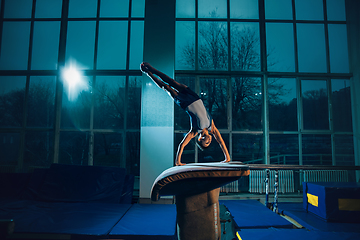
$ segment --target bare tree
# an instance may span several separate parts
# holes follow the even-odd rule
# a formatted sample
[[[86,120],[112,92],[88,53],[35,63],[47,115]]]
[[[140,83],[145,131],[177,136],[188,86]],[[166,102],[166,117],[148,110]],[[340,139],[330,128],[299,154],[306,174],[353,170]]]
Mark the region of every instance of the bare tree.
[[[181,50],[182,64],[194,69],[197,61],[198,70],[215,70],[220,71],[229,69],[229,60],[231,70],[238,71],[260,70],[260,54],[259,50],[260,42],[258,35],[255,30],[249,27],[237,25],[231,25],[231,29],[228,31],[228,26],[225,22],[215,21],[209,22],[199,22],[197,58],[194,45],[190,44],[186,44]],[[261,108],[262,104],[261,85],[261,80],[245,76],[233,76],[231,80],[233,119],[233,128],[257,128],[261,127]],[[206,78],[201,80],[201,95],[207,108],[220,125],[226,128],[227,124],[226,114],[227,112],[227,87],[220,78]],[[216,11],[210,13],[210,17],[216,18]],[[231,36],[227,36],[229,31]],[[274,95],[272,99],[277,98]]]
[[[18,127],[22,125],[23,111],[24,106],[25,88],[17,90],[16,90],[0,95],[0,126],[5,127],[14,127],[14,126]]]

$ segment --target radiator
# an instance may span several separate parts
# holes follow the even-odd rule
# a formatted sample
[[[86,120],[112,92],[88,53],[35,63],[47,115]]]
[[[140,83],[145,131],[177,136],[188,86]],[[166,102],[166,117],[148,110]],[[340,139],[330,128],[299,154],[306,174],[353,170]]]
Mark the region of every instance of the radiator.
[[[15,165],[3,165],[1,166],[0,167],[0,173],[15,173],[16,171],[17,166]]]
[[[302,182],[348,182],[348,171],[346,170],[304,170],[303,173],[303,177]]]
[[[348,182],[348,170],[303,170],[301,176],[301,182]],[[266,170],[251,170],[249,177],[249,193],[265,193],[265,188]],[[288,193],[295,192],[294,179],[294,174],[292,170],[278,170],[278,178],[279,186],[278,192],[283,193]],[[238,181],[235,181],[224,186],[219,190],[222,192],[229,193],[233,192],[234,193],[238,192]],[[271,170],[269,178],[269,192],[274,193],[275,171]]]
[[[238,192],[238,181],[239,180],[235,181],[223,186],[220,188],[220,192],[227,193],[234,193]]]
[[[249,192],[252,193],[265,193],[265,190],[266,170],[252,170],[249,177]],[[279,170],[278,173],[278,192],[284,193],[293,192],[294,192],[294,175],[292,170]],[[269,181],[269,192],[273,193],[274,191],[275,175],[275,171],[271,170],[270,172]]]

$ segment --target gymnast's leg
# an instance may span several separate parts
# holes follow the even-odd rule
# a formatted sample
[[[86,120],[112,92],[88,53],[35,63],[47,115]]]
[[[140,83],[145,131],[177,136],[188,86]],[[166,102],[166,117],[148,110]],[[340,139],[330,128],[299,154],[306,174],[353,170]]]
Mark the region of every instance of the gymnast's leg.
[[[146,73],[152,78],[153,78],[150,74],[155,74],[160,77],[164,85],[164,82],[170,86],[172,88],[176,90],[176,92],[179,92],[186,88],[187,88],[187,86],[183,84],[179,83],[162,72],[158,70],[153,67],[148,63],[147,62],[143,62],[142,64],[141,62],[141,70]],[[163,88],[163,86],[160,86],[161,87]],[[154,79],[152,80],[156,81]],[[158,81],[160,81],[159,78]],[[159,86],[159,84],[157,85]]]

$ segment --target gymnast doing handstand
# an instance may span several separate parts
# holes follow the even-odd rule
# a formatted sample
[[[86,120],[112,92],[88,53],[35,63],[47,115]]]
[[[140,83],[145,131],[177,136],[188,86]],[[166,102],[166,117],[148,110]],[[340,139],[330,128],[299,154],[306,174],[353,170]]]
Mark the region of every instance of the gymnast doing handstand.
[[[173,99],[177,105],[187,112],[190,118],[191,128],[189,132],[185,136],[178,147],[175,163],[176,166],[186,165],[181,162],[181,156],[186,145],[199,134],[199,136],[195,139],[198,147],[202,150],[206,149],[212,141],[212,135],[219,144],[224,154],[225,158],[224,162],[230,162],[230,156],[224,141],[219,131],[216,127],[212,118],[206,109],[200,97],[187,86],[177,82],[162,72],[156,69],[146,62],[142,62],[140,66],[142,72],[151,78],[157,86],[165,90]],[[161,78],[159,79],[155,76],[156,75]]]

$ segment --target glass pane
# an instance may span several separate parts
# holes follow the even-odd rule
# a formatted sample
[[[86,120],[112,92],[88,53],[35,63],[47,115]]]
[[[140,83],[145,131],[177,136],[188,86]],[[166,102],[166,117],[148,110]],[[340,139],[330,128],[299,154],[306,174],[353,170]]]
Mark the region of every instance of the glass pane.
[[[70,89],[66,85],[64,88],[64,92],[62,98],[61,128],[75,128],[79,129],[83,128],[88,129],[90,126],[90,118],[91,98],[91,94],[90,90],[92,85],[92,79],[89,77],[83,79],[82,85],[77,87],[78,88]]]
[[[299,59],[299,72],[327,72],[326,65],[326,58],[325,41],[324,24],[297,24],[298,53]]]
[[[99,76],[96,78],[95,95],[94,118],[94,128],[105,129],[123,129],[124,121],[125,95],[125,77],[123,76],[116,77],[110,76]]]
[[[268,78],[268,95],[269,117],[269,124],[270,130],[289,131],[297,131],[298,127],[297,118],[297,107],[296,84],[296,79],[282,79]]]
[[[54,140],[53,132],[27,132],[26,135],[25,142],[24,165],[25,168],[30,168],[35,166],[48,167],[52,164],[53,160],[53,138]]]
[[[134,129],[140,129],[141,109],[141,95],[142,77],[136,77],[130,76],[129,79],[128,90],[128,94],[127,115],[127,128]]]
[[[28,106],[27,113],[28,111],[27,122],[27,126],[34,127],[52,127],[54,122],[54,113],[55,95],[56,79],[54,75],[49,77],[45,76],[33,77],[30,78],[30,82],[28,98]]]
[[[345,1],[343,0],[328,0],[326,1],[327,13],[327,18],[328,20],[339,21],[346,21],[345,6]]]
[[[100,17],[128,17],[129,13],[129,0],[117,1],[119,0],[101,0],[100,5]]]
[[[96,17],[97,13],[97,4],[98,0],[69,0],[69,12],[68,17],[73,18],[81,18],[92,17]]]
[[[195,0],[176,0],[176,17],[179,18],[194,18],[195,16]]]
[[[198,49],[199,69],[224,70],[228,69],[228,47],[227,24],[224,22],[199,22],[199,47]]]
[[[331,136],[329,135],[314,135],[316,134],[307,135],[303,134],[305,135],[302,135],[302,141],[303,165],[332,165],[331,146]]]
[[[123,142],[123,138],[122,134],[114,134],[94,133],[94,143],[93,164],[96,166],[110,166],[119,167],[124,145]]]
[[[176,24],[175,57],[176,58],[175,65],[176,70],[195,70],[195,22],[180,21],[182,22],[177,21]]]
[[[131,11],[132,9],[131,16],[134,17],[144,17],[145,15],[145,0],[134,0],[130,1],[132,2],[132,7]]]
[[[323,0],[295,0],[295,4],[296,18],[298,20],[324,20],[323,7]]]
[[[335,147],[336,166],[337,165],[346,166],[354,166],[355,164],[354,150],[354,146],[353,139],[354,141],[353,135],[334,135]]]
[[[143,59],[143,54],[144,26],[144,21],[132,21],[131,24],[131,29],[130,46],[129,67],[130,69],[134,69],[138,70],[139,68],[139,63],[141,63]]]
[[[0,70],[27,70],[29,48],[30,26],[30,22],[3,22],[3,28],[1,49],[0,62]]]
[[[270,164],[289,164],[298,165],[299,163],[299,144],[298,135],[293,134],[289,135],[277,134],[271,134],[270,137]]]
[[[343,131],[352,132],[352,114],[351,103],[350,84],[350,80],[345,80],[333,79],[331,80],[332,94],[332,110],[334,131]]]
[[[18,161],[18,157],[20,144],[20,134],[16,133],[0,133],[0,152],[1,150],[0,159],[0,165],[3,171],[7,168],[9,172],[15,172],[15,167],[9,167],[12,166],[16,166]]]
[[[292,0],[265,0],[265,15],[267,19],[291,20],[293,18],[292,13]]]
[[[9,127],[18,127],[22,125],[24,104],[25,89],[26,81],[26,76],[1,76],[0,79],[1,86],[0,93],[0,128]]]
[[[198,17],[201,18],[226,18],[227,16],[227,0],[198,0]]]
[[[84,165],[88,165],[89,145],[90,133],[86,132],[60,132],[59,153],[59,164]]]
[[[219,129],[228,129],[227,121],[228,95],[227,80],[218,78],[200,78],[200,97],[203,101],[205,106],[209,113],[212,117],[216,127]]]
[[[261,78],[239,77],[232,77],[232,116],[233,114],[232,124],[233,130],[261,130],[262,128],[261,116],[262,106]]]
[[[267,55],[267,66],[269,71],[292,72],[296,71],[295,70],[294,41],[293,24],[285,23],[266,23],[266,33]]]
[[[127,132],[126,137],[126,168],[129,173],[129,174],[133,174],[135,176],[140,176],[140,133],[138,132]]]
[[[31,18],[32,8],[32,4],[33,0],[16,0],[18,1],[10,0],[5,0],[4,17],[5,18]]]
[[[128,21],[101,21],[99,29],[98,49],[97,62],[97,69],[125,69],[126,67],[127,45]]]
[[[255,134],[233,134],[233,138],[232,145],[233,152],[232,154],[233,158],[232,161],[241,161],[241,162],[250,164],[252,163],[259,164],[264,163],[263,136],[262,134],[257,135]]]
[[[259,17],[258,0],[230,0],[230,16],[231,18],[244,19],[258,19]]]
[[[260,70],[260,48],[259,23],[231,23],[231,27],[230,31],[231,37],[231,70],[249,71]],[[226,59],[223,60],[227,62],[227,51],[223,50],[226,54]],[[226,43],[226,50],[228,45]],[[223,48],[225,49],[225,45]]]
[[[204,151],[199,150],[198,153],[198,161],[199,163],[216,162],[220,162],[225,160],[225,157],[223,151],[222,151],[220,146],[216,140],[214,138],[208,148]],[[221,134],[222,137],[228,149],[229,149],[229,134]]]
[[[38,18],[61,18],[62,6],[62,0],[50,0],[52,1],[46,0],[36,0],[36,4],[35,17]]]
[[[92,69],[94,64],[94,56],[95,34],[95,21],[70,21],[68,24],[67,45],[66,48],[66,59],[67,61],[66,66],[70,66],[69,65],[72,59],[78,63],[79,68],[84,69]]]
[[[324,80],[302,80],[301,85],[302,83],[303,113],[304,129],[309,130],[329,130],[328,99],[326,81]]]
[[[333,73],[349,73],[349,69],[348,48],[347,33],[346,24],[329,24],[328,27],[329,41],[330,63],[330,71]]]
[[[174,109],[175,121],[174,119],[175,125],[175,129],[178,130],[184,130],[189,131],[191,126],[190,127],[190,122],[189,115],[181,108],[176,104],[174,104]],[[195,91],[195,77],[176,77],[176,79],[175,80],[180,83],[184,84],[194,91]]]
[[[53,70],[57,69],[58,58],[59,44],[60,22],[35,22],[34,27],[33,44],[32,55],[31,70]]]

